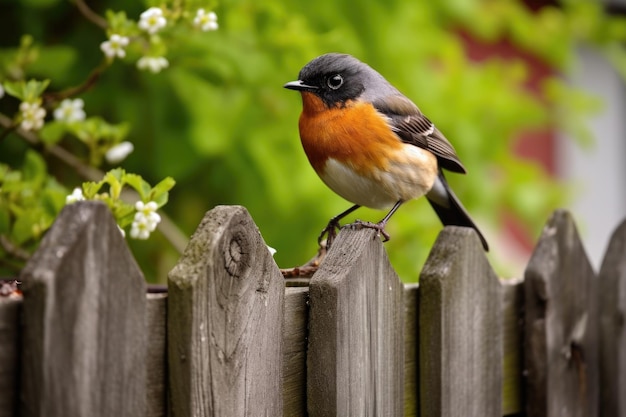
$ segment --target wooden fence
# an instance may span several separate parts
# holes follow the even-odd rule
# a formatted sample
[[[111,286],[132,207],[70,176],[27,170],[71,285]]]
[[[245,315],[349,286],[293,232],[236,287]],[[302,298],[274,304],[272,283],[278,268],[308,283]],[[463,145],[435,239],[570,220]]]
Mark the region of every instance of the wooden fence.
[[[146,293],[146,282],[105,206],[83,201],[66,207],[22,273],[23,298],[0,298],[0,416],[221,416],[390,416],[495,417],[504,415],[605,417],[626,416],[626,346],[624,311],[626,307],[626,221],[612,237],[599,275],[589,264],[570,214],[559,210],[549,219],[521,281],[499,281],[489,264],[473,231],[462,228],[445,228],[432,249],[417,285],[402,285],[388,260],[383,246],[372,230],[343,230],[307,287],[288,287],[246,209],[239,207],[218,207],[207,213],[169,277],[167,293]]]

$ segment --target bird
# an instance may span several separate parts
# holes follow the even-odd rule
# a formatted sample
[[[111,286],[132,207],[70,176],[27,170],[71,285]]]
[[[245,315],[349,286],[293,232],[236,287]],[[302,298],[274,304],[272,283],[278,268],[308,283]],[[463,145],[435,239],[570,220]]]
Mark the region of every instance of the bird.
[[[328,248],[340,227],[340,220],[362,206],[389,212],[378,222],[355,221],[360,227],[372,228],[387,241],[391,237],[384,229],[390,219],[403,203],[425,196],[444,226],[449,225],[468,227],[475,230],[485,251],[490,250],[487,241],[448,184],[443,171],[465,174],[466,170],[451,143],[414,103],[386,80],[381,74],[365,63],[348,54],[328,53],[313,59],[300,70],[297,80],[285,83],[283,88],[300,91],[302,100],[302,109],[298,124],[301,143],[308,160],[319,177],[330,189],[354,205],[331,219],[318,238],[320,245],[326,235]]]

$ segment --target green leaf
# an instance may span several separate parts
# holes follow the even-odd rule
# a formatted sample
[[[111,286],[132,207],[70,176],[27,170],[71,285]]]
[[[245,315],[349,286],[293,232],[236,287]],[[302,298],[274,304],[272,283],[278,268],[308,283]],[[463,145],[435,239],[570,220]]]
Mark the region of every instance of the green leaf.
[[[56,144],[63,136],[67,131],[66,124],[55,120],[45,124],[39,132],[39,136],[45,144],[50,145]]]
[[[149,196],[151,189],[150,185],[140,176],[136,174],[126,174],[124,178],[126,183],[137,191],[140,197],[141,201],[146,202],[150,201]]]
[[[159,208],[166,204],[168,200],[168,192],[173,188],[176,183],[174,179],[170,177],[167,177],[161,181],[151,190],[149,200],[156,202]]]
[[[35,151],[29,150],[26,154],[23,168],[24,180],[27,181],[31,181],[38,184],[42,184],[47,177],[47,169],[46,164],[43,158]]]

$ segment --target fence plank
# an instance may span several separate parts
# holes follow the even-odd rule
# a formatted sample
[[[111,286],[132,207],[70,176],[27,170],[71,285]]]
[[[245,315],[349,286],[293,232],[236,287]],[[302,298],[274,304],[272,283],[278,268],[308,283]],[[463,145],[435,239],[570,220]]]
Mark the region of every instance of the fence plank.
[[[503,357],[502,412],[504,416],[521,413],[523,410],[522,387],[523,363],[523,339],[522,335],[523,329],[523,318],[522,314],[523,298],[523,279],[510,279],[501,281],[503,293],[502,315],[503,325]]]
[[[145,414],[145,302],[145,283],[142,275],[107,207],[98,202],[82,202],[66,206],[21,274],[24,292],[23,315],[22,416],[139,416]]]
[[[10,298],[0,296],[0,417],[11,417],[16,416],[18,411],[17,404],[18,404],[19,374],[21,329],[20,320],[21,316],[22,298]]]
[[[601,268],[599,276],[599,286],[600,358],[600,385],[601,389],[600,416],[604,417],[625,416],[626,412],[626,331],[624,324],[626,308],[626,220],[613,232]]]
[[[168,351],[172,408],[173,416],[280,416],[283,412],[282,390],[284,298],[284,282],[280,273],[250,216],[244,207],[218,206],[207,213],[193,236],[179,262],[169,274],[168,313]]]
[[[167,416],[167,384],[166,321],[167,293],[149,293],[147,296],[146,325],[148,337],[147,349],[145,358],[147,371],[146,380],[146,393],[147,397],[146,412],[146,417],[163,417]]]
[[[404,417],[419,416],[419,362],[418,358],[419,350],[419,284],[407,284],[404,288],[404,304],[405,338],[404,347],[405,353],[404,370]]]
[[[284,416],[306,416],[306,365],[308,322],[308,301],[309,291],[308,287],[287,287],[285,297],[284,357],[284,381],[283,386],[284,408]]]
[[[486,258],[475,232],[468,228],[446,227],[439,236],[426,262],[420,278],[420,380],[421,416],[461,417],[472,416],[501,417],[502,349],[501,286]]]
[[[565,211],[556,211],[545,226],[525,272],[524,290],[525,298],[525,361],[527,373],[527,390],[528,397],[527,412],[529,417],[542,416],[595,417],[598,413],[598,358],[597,333],[596,278],[582,245],[571,215]]]
[[[389,262],[380,240],[374,237],[376,232],[370,229],[354,230],[344,228],[310,283],[310,313],[309,346],[307,360],[308,379],[307,396],[309,415],[313,417],[322,416],[397,416],[403,413],[404,330],[403,315],[403,286]]]

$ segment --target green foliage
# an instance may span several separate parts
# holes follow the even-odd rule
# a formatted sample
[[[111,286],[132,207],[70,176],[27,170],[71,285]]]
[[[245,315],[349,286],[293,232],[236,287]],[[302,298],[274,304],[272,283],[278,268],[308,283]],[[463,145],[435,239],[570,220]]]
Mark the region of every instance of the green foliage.
[[[139,175],[128,173],[122,168],[116,168],[106,173],[101,181],[95,182],[86,182],[82,184],[82,193],[85,199],[102,201],[107,204],[120,227],[124,228],[131,224],[135,220],[136,208],[135,204],[130,204],[122,198],[122,192],[125,186],[128,186],[138,194],[139,200],[144,203],[155,202],[158,209],[166,204],[168,200],[169,191],[173,188],[175,182],[172,178],[168,177],[163,180],[153,187]]]
[[[55,180],[48,175],[45,161],[38,153],[30,150],[25,153],[25,158],[20,167],[12,168],[5,164],[0,164],[0,236],[2,236],[2,245],[0,245],[0,259],[8,259],[11,251],[19,257],[33,249],[42,235],[50,226],[65,203],[67,190]]]
[[[28,80],[52,80],[42,96],[49,111],[63,98],[81,96],[88,114],[99,115],[71,125],[48,121],[38,136],[48,149],[62,147],[75,153],[83,162],[99,165],[106,150],[123,140],[133,141],[136,151],[123,162],[124,168],[154,182],[156,178],[175,177],[177,185],[165,210],[188,236],[196,228],[204,212],[218,204],[242,204],[249,209],[269,245],[277,248],[277,262],[284,267],[305,263],[316,251],[316,237],[329,218],[350,205],[326,188],[311,169],[298,140],[297,121],[301,106],[298,94],[282,89],[283,83],[296,79],[300,68],[313,57],[329,51],[347,52],[370,64],[421,107],[453,144],[469,172],[467,176],[448,175],[448,179],[478,223],[493,239],[507,212],[521,219],[532,237],[537,235],[549,212],[566,201],[567,187],[554,181],[536,164],[511,154],[518,133],[550,127],[572,133],[584,145],[591,140],[583,118],[600,108],[596,100],[569,87],[561,76],[575,68],[575,45],[585,44],[598,49],[626,75],[626,55],[621,44],[626,37],[625,19],[606,15],[600,3],[589,1],[565,1],[561,7],[546,6],[532,13],[520,1],[456,0],[417,3],[409,0],[370,1],[234,0],[219,5],[203,2],[149,1],[142,4],[111,0],[95,11],[100,19],[80,15],[72,2],[32,1],[0,6],[0,66],[0,81],[9,94],[22,99]],[[414,201],[402,208],[388,226],[393,239],[386,245],[393,264],[404,279],[414,280],[441,226],[426,201]],[[466,35],[486,43],[505,42],[552,68],[553,74],[530,93],[531,71],[525,60],[497,58],[472,63],[465,51]],[[162,279],[178,257],[173,249],[158,239],[133,248],[148,278]],[[5,177],[15,175],[26,151],[16,132],[0,133],[0,155]],[[111,182],[122,182],[162,205],[170,183],[150,189],[139,179],[114,173],[102,185],[112,196]],[[161,32],[150,36],[137,27],[138,16],[150,6],[161,6],[169,23]],[[98,46],[114,33],[131,37],[125,58],[105,59]],[[192,25],[194,13],[200,7],[218,12],[220,31],[203,33]],[[137,71],[137,60],[145,56],[166,56],[170,66],[155,75]],[[83,181],[55,161],[40,188],[57,177],[71,188]],[[0,236],[15,213],[0,203]],[[0,100],[0,114],[15,115],[17,103],[6,98]],[[383,212],[359,209],[358,218],[378,221]],[[98,193],[91,184],[82,189],[85,194]]]

